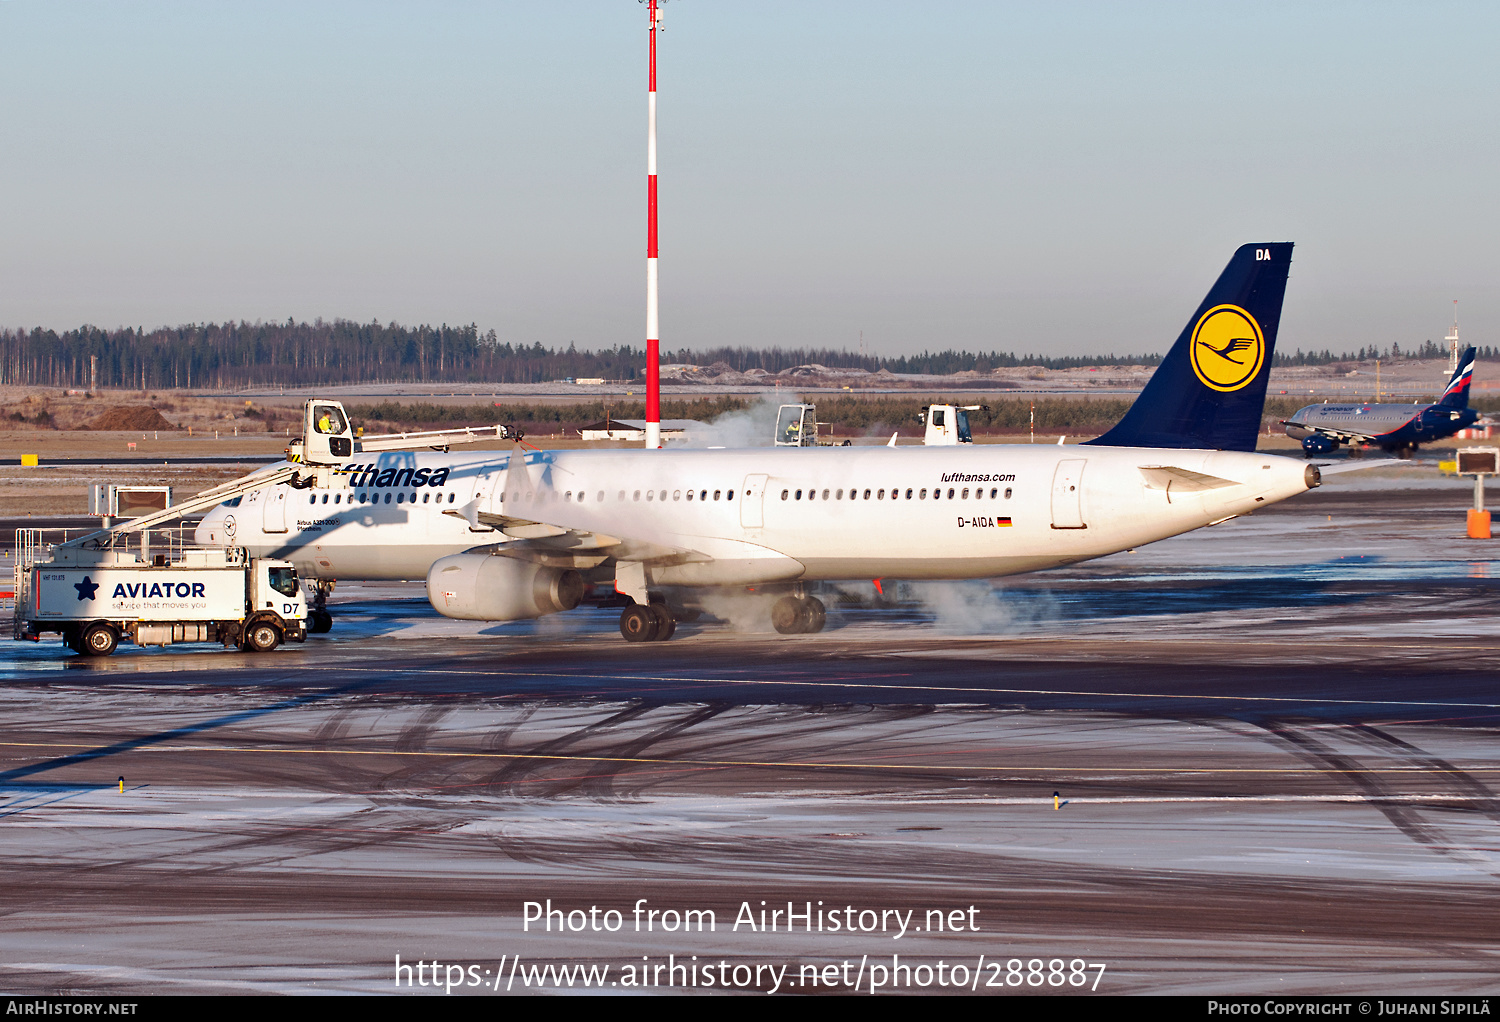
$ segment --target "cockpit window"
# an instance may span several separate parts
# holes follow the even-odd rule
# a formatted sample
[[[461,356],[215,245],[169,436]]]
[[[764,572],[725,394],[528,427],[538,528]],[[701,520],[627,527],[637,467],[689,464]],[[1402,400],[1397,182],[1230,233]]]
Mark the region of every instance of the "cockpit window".
[[[241,495],[225,501],[219,506],[231,508],[237,507],[240,505],[243,495]]]
[[[294,567],[270,567],[268,571],[270,586],[276,591],[287,597],[292,597],[296,595],[298,590],[298,581]]]

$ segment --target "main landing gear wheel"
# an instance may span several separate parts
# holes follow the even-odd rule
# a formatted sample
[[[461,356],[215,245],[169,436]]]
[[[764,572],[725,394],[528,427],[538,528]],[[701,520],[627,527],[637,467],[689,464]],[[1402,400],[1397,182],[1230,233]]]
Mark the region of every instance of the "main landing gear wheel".
[[[308,621],[308,632],[314,634],[327,633],[331,631],[333,620],[331,613],[325,610],[313,610],[307,615]]]
[[[634,605],[626,608],[622,613],[620,621],[620,630],[625,640],[634,642],[665,641],[671,638],[675,633],[676,623],[669,609],[664,604],[652,604],[648,606]]]
[[[820,600],[814,597],[810,597],[805,601],[808,612],[807,626],[805,630],[808,634],[821,632],[826,624],[826,607]]]
[[[118,646],[118,636],[112,627],[102,624],[96,624],[84,632],[75,649],[82,655],[93,657],[110,656]]]
[[[821,631],[826,623],[826,608],[821,601],[813,597],[800,598],[793,596],[787,596],[778,600],[772,607],[771,616],[773,625],[780,634],[809,634]]]
[[[657,623],[657,629],[653,641],[667,641],[675,634],[676,622],[668,608],[662,604],[651,604],[650,610]]]
[[[659,621],[652,608],[635,604],[628,607],[622,612],[619,625],[622,636],[628,641],[635,642],[655,641],[659,627]]]
[[[271,652],[280,644],[281,635],[274,625],[266,622],[260,622],[250,626],[245,639],[245,648],[247,652]]]

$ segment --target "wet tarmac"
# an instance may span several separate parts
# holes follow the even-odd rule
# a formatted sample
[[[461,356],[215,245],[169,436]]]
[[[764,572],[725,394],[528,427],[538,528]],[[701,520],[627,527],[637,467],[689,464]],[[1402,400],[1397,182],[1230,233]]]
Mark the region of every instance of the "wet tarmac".
[[[440,619],[412,585],[340,585],[334,633],[260,657],[199,647],[121,651],[105,661],[82,661],[55,644],[0,643],[0,976],[19,993],[363,991],[486,993],[558,988],[843,991],[1013,991],[1289,994],[1496,992],[1500,970],[1500,568],[1490,543],[1462,539],[1468,487],[1423,479],[1354,480],[1217,527],[1074,568],[995,582],[889,587],[882,606],[868,583],[828,592],[829,628],[819,636],[779,637],[753,598],[719,601],[669,643],[626,645],[607,608],[497,626]]]

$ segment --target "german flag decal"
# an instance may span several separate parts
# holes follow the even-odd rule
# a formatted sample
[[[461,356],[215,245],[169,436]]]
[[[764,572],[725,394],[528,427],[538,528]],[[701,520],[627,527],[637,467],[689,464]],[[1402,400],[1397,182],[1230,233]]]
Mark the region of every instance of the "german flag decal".
[[[998,517],[996,520],[997,527],[1012,527],[1012,519],[1009,517]]]

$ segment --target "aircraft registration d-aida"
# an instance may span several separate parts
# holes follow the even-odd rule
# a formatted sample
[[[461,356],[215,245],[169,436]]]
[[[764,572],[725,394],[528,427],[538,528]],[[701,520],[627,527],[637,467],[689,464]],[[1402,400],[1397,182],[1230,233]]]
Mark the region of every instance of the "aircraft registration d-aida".
[[[1436,402],[1424,405],[1384,403],[1326,403],[1306,406],[1282,423],[1288,436],[1300,440],[1307,457],[1325,455],[1344,444],[1378,448],[1408,459],[1419,444],[1444,439],[1475,424],[1480,413],[1467,407],[1476,349],[1470,346],[1463,353],[1447,386]]]
[[[719,587],[764,593],[771,621],[784,634],[821,630],[826,608],[813,594],[817,583],[850,580],[987,578],[1056,567],[1126,550],[1251,512],[1320,485],[1319,469],[1301,460],[1255,453],[1293,245],[1273,242],[1238,249],[1132,407],[1114,429],[1080,446],[972,445],[925,447],[558,451],[496,455],[400,454],[346,460],[340,490],[267,487],[212,511],[198,527],[197,540],[291,560],[305,578],[330,579],[426,578],[429,600],[446,617],[499,621],[570,611],[593,588],[629,597],[620,619],[621,634],[633,641],[666,640],[698,592]]]

